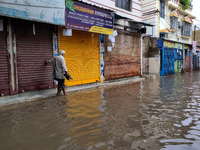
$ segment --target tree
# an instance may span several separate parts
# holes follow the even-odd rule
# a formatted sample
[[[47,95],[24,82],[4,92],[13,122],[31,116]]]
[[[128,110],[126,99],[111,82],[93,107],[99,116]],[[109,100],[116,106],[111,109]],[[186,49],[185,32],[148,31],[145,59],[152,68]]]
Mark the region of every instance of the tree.
[[[185,10],[189,8],[190,8],[191,2],[190,0],[180,0],[180,2],[183,6],[184,11]]]

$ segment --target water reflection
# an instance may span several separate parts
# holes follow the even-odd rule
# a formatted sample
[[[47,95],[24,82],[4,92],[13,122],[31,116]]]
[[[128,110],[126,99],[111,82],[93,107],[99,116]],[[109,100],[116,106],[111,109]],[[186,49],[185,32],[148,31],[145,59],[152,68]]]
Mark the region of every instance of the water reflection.
[[[33,150],[37,149],[58,150],[77,150],[81,149],[92,150],[102,149],[109,150],[133,149],[137,150],[173,150],[185,150],[192,149],[197,150],[200,146],[200,103],[199,72],[195,72],[166,77],[158,80],[146,80],[141,82],[117,86],[71,93],[65,97],[61,97],[58,99],[53,98],[34,102],[15,105],[14,108],[9,107],[1,108],[0,115],[0,145],[1,149],[16,149],[23,150],[28,149]]]
[[[85,149],[91,145],[93,143],[97,143],[101,142],[101,138],[99,138],[102,133],[101,132],[102,128],[102,123],[104,119],[103,113],[102,109],[99,109],[100,105],[104,103],[100,96],[101,96],[101,90],[91,90],[93,91],[89,91],[81,93],[82,92],[72,94],[70,95],[66,98],[68,102],[65,108],[65,109],[67,113],[67,118],[71,121],[68,125],[67,130],[71,132],[65,136],[67,136],[65,142],[59,149],[69,149],[73,147],[73,148],[78,149]]]

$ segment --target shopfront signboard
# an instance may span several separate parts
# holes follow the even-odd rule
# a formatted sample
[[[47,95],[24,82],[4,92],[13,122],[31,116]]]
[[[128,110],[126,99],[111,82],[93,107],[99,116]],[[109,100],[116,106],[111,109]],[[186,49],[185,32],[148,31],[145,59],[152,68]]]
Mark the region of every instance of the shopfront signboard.
[[[174,48],[174,43],[169,41],[164,41],[164,47]]]
[[[92,6],[88,4],[84,4],[79,2],[68,0],[66,0],[66,28],[69,28],[79,30],[92,32],[105,34],[112,35],[113,35],[113,33],[114,13],[109,11],[105,10]]]
[[[0,0],[0,16],[4,16],[22,19],[47,23],[64,26],[65,24],[65,1],[61,0]]]

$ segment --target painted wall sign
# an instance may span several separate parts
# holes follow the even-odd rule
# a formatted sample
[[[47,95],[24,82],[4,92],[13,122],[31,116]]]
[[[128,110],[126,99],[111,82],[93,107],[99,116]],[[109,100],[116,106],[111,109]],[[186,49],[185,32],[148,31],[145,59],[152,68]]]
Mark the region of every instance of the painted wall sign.
[[[173,42],[165,41],[164,42],[164,46],[167,47],[174,48],[174,43]]]
[[[185,45],[184,44],[184,49],[189,49],[189,46]]]
[[[175,43],[175,48],[178,49],[182,49],[183,47],[183,45],[179,43]]]
[[[77,2],[76,2],[70,0],[66,0],[66,28],[70,28],[78,30],[87,31],[98,33],[113,35],[113,23],[114,17],[110,15],[112,14],[110,12],[88,5]]]
[[[1,0],[0,3],[0,15],[5,16],[19,18],[29,20],[34,20],[36,21],[49,23],[57,25],[65,25],[65,1],[63,0]]]

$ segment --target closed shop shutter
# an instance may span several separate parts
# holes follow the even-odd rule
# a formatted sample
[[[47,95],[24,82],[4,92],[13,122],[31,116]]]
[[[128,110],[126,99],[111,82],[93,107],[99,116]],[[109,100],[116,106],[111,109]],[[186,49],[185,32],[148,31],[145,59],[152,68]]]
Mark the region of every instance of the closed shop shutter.
[[[16,37],[17,59],[17,64],[19,91],[26,90],[24,91],[31,90],[48,88],[49,86],[53,87],[52,74],[53,70],[52,66],[46,66],[44,65],[44,61],[52,58],[53,56],[52,43],[52,26],[47,24],[39,23],[35,23],[34,21],[35,29],[35,35],[33,34],[34,32],[33,22],[21,20],[15,20],[14,23],[14,28]]]
[[[100,63],[99,42],[99,34],[94,33],[75,30],[72,31],[72,36],[63,36],[62,28],[59,28],[59,49],[61,50],[65,50],[66,54],[65,55],[66,64],[70,75],[72,76],[73,80],[67,81],[66,79],[66,83],[69,87],[70,86],[89,83],[100,81]]]
[[[187,72],[191,72],[191,67],[192,63],[191,65],[192,57],[192,52],[190,51],[186,51],[185,54],[185,71]]]
[[[112,51],[105,51],[105,68],[104,75],[106,80],[119,78],[126,77],[135,76],[139,76],[141,73],[140,68],[141,70],[141,59],[140,61],[141,55],[141,43],[140,36],[136,36],[120,33],[116,36],[116,40],[115,45],[112,49]],[[112,46],[110,40],[108,40],[108,36],[106,36],[105,41],[105,47]]]
[[[195,70],[199,69],[198,63],[199,64],[198,60],[198,56],[196,55],[194,55],[193,58],[193,70]]]
[[[9,72],[8,65],[8,61],[7,44],[7,31],[6,27],[7,25],[7,21],[4,17],[3,22],[3,31],[0,31],[0,94],[8,95],[9,93],[9,88],[10,90],[9,83],[9,75],[8,70]]]

